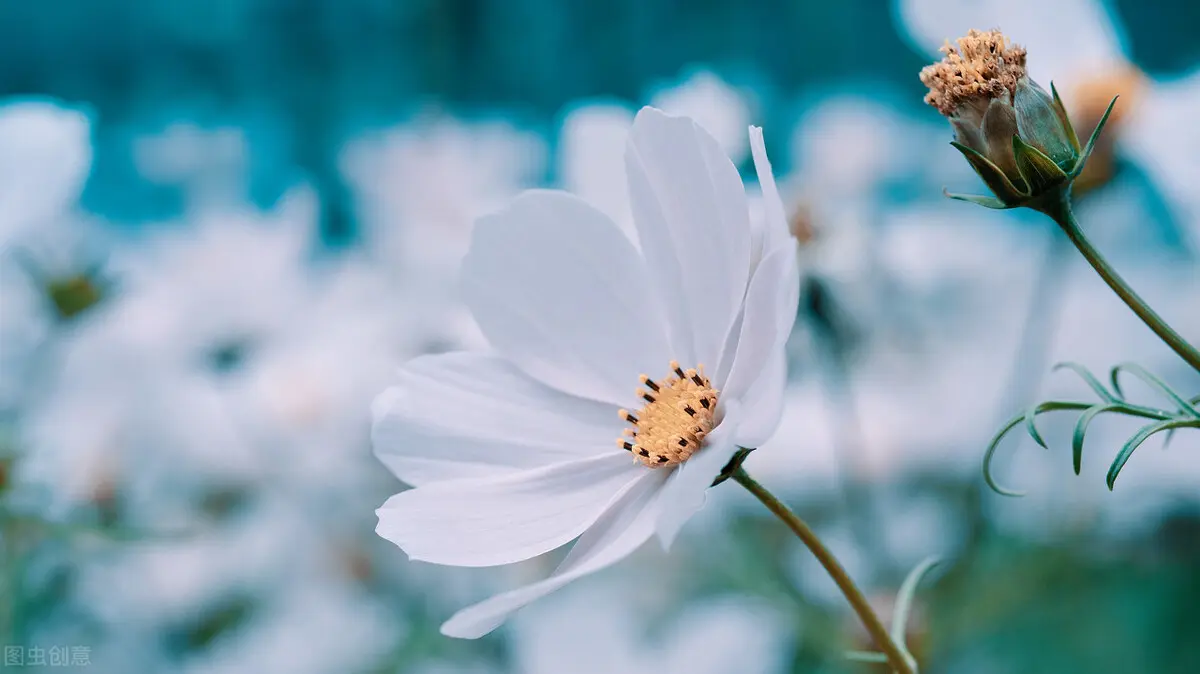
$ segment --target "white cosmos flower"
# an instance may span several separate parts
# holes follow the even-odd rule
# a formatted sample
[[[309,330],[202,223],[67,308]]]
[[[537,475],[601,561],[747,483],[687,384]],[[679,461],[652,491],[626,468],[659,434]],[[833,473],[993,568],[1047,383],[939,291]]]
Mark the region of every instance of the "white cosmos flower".
[[[579,539],[555,572],[545,580],[499,595],[457,613],[441,629],[447,635],[474,639],[498,627],[514,610],[629,555],[657,532],[665,547],[703,502],[705,491],[739,446],[756,447],[773,433],[779,421],[785,376],[784,345],[795,318],[798,283],[794,240],[790,239],[759,129],[750,128],[755,163],[770,206],[763,226],[752,230],[744,189],[736,169],[714,140],[691,120],[646,107],[636,116],[624,157],[639,248],[603,213],[566,192],[526,192],[503,211],[478,221],[462,272],[465,300],[494,351],[419,357],[400,371],[400,383],[375,400],[374,443],[379,458],[413,489],[391,497],[378,511],[378,533],[403,548],[411,559],[458,566],[495,566],[525,560]]]

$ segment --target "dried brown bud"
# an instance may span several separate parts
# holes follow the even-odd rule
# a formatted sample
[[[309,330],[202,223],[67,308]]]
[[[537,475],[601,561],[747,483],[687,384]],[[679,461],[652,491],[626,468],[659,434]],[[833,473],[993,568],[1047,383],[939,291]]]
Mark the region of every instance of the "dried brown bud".
[[[920,79],[930,90],[924,100],[945,116],[962,115],[964,111],[974,110],[981,120],[991,99],[1006,96],[1010,98],[1015,93],[1017,84],[1026,74],[1026,49],[1011,43],[999,30],[983,31],[971,29],[967,35],[958,39],[956,47],[948,41],[941,49],[944,55],[942,61],[925,67],[920,74]]]

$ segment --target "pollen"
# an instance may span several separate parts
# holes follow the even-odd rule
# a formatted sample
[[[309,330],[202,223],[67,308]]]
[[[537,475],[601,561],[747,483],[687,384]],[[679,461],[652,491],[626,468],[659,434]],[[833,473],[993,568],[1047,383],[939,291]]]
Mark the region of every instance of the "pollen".
[[[1026,48],[1011,43],[999,30],[981,31],[972,29],[953,46],[948,40],[940,51],[945,55],[940,62],[925,67],[920,74],[920,79],[930,90],[924,100],[945,116],[951,116],[965,105],[984,108],[991,99],[1015,92],[1018,81],[1026,74]]]
[[[639,377],[643,387],[637,390],[637,396],[646,403],[638,411],[619,410],[620,417],[631,425],[617,441],[618,446],[630,452],[636,460],[651,468],[669,467],[681,464],[700,448],[705,437],[713,429],[718,393],[704,374],[702,365],[684,371],[675,360],[670,365],[671,374],[667,378],[656,381],[644,374]]]

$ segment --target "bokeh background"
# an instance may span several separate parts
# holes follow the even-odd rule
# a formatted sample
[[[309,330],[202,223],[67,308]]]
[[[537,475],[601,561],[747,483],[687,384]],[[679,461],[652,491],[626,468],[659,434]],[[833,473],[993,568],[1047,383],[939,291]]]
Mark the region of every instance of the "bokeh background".
[[[795,331],[786,417],[779,435],[750,458],[746,467],[811,521],[886,612],[906,572],[931,553],[945,560],[921,589],[909,636],[925,673],[1200,673],[1200,433],[1146,444],[1109,493],[1102,475],[1133,426],[1116,419],[1096,422],[1078,478],[1070,467],[1071,418],[1046,419],[1047,452],[1017,433],[1001,448],[997,477],[1029,494],[1003,499],[984,487],[979,464],[990,436],[1012,413],[1051,394],[1089,400],[1086,386],[1049,366],[1070,359],[1098,371],[1136,360],[1190,396],[1200,381],[1129,314],[1043,217],[946,201],[940,192],[983,189],[953,148],[946,123],[922,103],[917,73],[946,38],[997,25],[1029,48],[1033,77],[1055,83],[1088,131],[1110,96],[1121,93],[1115,121],[1078,198],[1083,225],[1131,282],[1193,342],[1200,338],[1200,38],[1200,6],[1188,0],[842,0],[556,2],[552,0],[48,0],[0,3],[0,627],[6,668],[39,671],[331,674],[383,673],[880,672],[840,656],[866,638],[808,553],[736,485],[719,487],[669,555],[655,547],[532,606],[482,641],[447,640],[436,630],[455,609],[546,572],[545,560],[499,569],[450,569],[415,563],[374,534],[374,508],[401,487],[370,454],[370,403],[402,361],[421,353],[479,346],[480,337],[458,300],[454,276],[474,219],[527,187],[566,187],[620,218],[628,217],[621,154],[633,113],[645,103],[694,116],[727,150],[754,189],[745,127],[762,124],[801,246],[806,291]]]

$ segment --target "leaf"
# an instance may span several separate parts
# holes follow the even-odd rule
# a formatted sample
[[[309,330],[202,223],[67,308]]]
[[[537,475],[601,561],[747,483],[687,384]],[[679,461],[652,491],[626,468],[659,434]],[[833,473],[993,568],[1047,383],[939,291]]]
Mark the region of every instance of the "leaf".
[[[1145,426],[1126,442],[1112,464],[1108,472],[1106,480],[1109,490],[1113,490],[1116,478],[1135,450],[1143,444],[1149,438],[1157,433],[1178,428],[1200,428],[1200,419],[1171,419]]]
[[[1058,371],[1064,369],[1068,369],[1076,373],[1101,399],[1111,403],[1119,402],[1118,398],[1108,391],[1088,369],[1079,363],[1068,361],[1057,363],[1052,369],[1052,371]]]
[[[907,656],[912,657],[906,646],[907,623],[911,613],[913,601],[917,587],[924,577],[942,561],[938,556],[929,556],[912,569],[903,582],[897,594],[890,633],[892,637],[893,642],[899,646]]]
[[[952,193],[944,189],[943,192],[944,196],[952,199],[971,203],[995,210],[1008,210],[1016,206],[1006,204],[997,198],[980,195],[973,195]]]
[[[1041,405],[1029,407],[1024,416],[1024,421],[1028,435],[1039,445],[1044,449],[1049,449],[1048,445],[1036,427],[1036,418],[1039,413]]]
[[[1026,419],[1026,413],[1017,416],[1007,422],[990,442],[985,452],[983,464],[983,471],[986,484],[994,491],[1001,495],[1015,497],[1023,496],[1024,492],[1014,491],[1001,486],[995,481],[991,471],[991,464],[1000,443],[1010,431]],[[1051,411],[1078,410],[1085,410],[1091,407],[1092,403],[1083,403],[1064,401],[1050,401],[1039,404],[1033,411],[1035,415]]]
[[[1083,412],[1078,419],[1074,430],[1072,442],[1073,462],[1074,473],[1080,475],[1084,440],[1087,429],[1094,418],[1103,413],[1120,410],[1122,406],[1118,404],[1097,404]]]
[[[1196,419],[1200,419],[1200,414],[1189,401],[1185,400],[1171,389],[1166,383],[1136,363],[1126,362],[1113,367],[1110,374],[1110,378],[1113,387],[1122,397],[1119,381],[1119,376],[1122,371],[1128,372],[1161,393],[1175,404],[1179,412]]]

